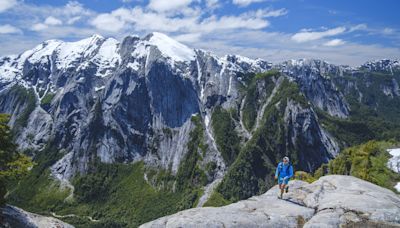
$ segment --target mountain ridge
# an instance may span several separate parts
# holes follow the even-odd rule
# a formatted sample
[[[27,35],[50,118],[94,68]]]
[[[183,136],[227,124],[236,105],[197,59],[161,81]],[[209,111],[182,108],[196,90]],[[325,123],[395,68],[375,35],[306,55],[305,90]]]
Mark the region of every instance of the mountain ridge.
[[[185,47],[177,52],[182,46],[160,34],[155,33],[145,37],[127,36],[121,41],[94,36],[82,41],[57,45],[38,53],[29,50],[18,56],[0,59],[0,112],[10,113],[10,123],[20,150],[31,156],[37,164],[30,175],[19,184],[10,196],[14,204],[23,208],[34,208],[35,212],[45,212],[53,205],[60,205],[56,214],[73,213],[70,204],[92,208],[95,201],[104,204],[82,214],[94,216],[93,211],[102,211],[105,218],[123,224],[113,213],[127,213],[118,208],[111,212],[104,209],[121,197],[126,197],[125,202],[136,204],[142,188],[148,190],[147,200],[160,199],[160,205],[146,204],[156,209],[145,215],[146,205],[128,215],[136,225],[162,215],[202,204],[215,195],[222,197],[224,202],[233,202],[262,193],[274,185],[272,176],[276,163],[284,156],[289,156],[296,170],[312,172],[338,155],[344,148],[374,139],[400,139],[400,101],[398,61],[382,60],[368,67],[352,68],[333,65],[320,60],[293,60],[276,64],[235,55],[217,56],[210,52]],[[126,189],[134,193],[128,197],[119,189]],[[30,193],[25,192],[23,186],[35,189]],[[161,209],[167,201],[171,206]],[[72,52],[65,51],[76,44]]]

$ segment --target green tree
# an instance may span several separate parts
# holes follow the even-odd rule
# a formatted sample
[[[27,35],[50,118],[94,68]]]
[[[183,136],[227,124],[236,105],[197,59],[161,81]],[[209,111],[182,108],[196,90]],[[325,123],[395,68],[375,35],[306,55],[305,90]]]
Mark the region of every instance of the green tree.
[[[23,176],[29,171],[33,164],[30,158],[17,152],[17,146],[13,142],[12,136],[10,128],[7,124],[9,120],[9,116],[6,114],[0,114],[0,206],[2,206],[6,203],[4,198],[7,192],[6,185],[7,181],[15,180]]]

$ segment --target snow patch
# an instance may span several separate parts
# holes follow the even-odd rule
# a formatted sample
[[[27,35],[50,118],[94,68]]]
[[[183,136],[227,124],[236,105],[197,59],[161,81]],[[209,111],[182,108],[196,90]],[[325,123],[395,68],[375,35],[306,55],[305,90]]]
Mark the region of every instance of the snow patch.
[[[104,89],[105,87],[106,86],[102,86],[100,87],[95,87],[95,92],[97,92]]]
[[[400,182],[399,182],[395,185],[395,189],[399,192],[400,192]]]
[[[387,166],[395,172],[398,173],[400,173],[400,148],[394,148],[396,149],[391,149],[387,150],[392,157],[389,160],[387,164]]]
[[[65,69],[72,66],[72,62],[73,63],[80,60],[79,59],[88,57],[92,55],[95,50],[99,48],[99,41],[105,39],[98,35],[91,36],[93,37],[74,42],[66,42],[61,45],[57,49],[58,58],[56,64],[58,69]]]
[[[387,166],[395,172],[398,173],[400,173],[400,148],[395,148],[393,149],[389,149],[387,150],[392,157],[389,160],[387,164]],[[400,192],[400,182],[399,182],[394,186],[397,191]]]
[[[140,65],[136,60],[135,62],[129,63],[128,62],[127,67],[132,69],[136,71],[138,71],[140,66]]]
[[[54,40],[49,40],[45,42],[44,42],[33,49],[33,53],[34,52],[28,59],[29,62],[32,63],[36,63],[40,62],[44,63],[48,61],[48,59],[53,53],[62,43],[62,41]]]
[[[0,60],[0,82],[7,82],[13,80],[17,75],[20,71],[20,69],[18,69],[14,63],[16,59],[14,56],[9,56],[11,57],[5,57]]]
[[[204,87],[201,81],[202,73],[201,67],[198,59],[196,59],[197,68],[198,72],[197,71],[198,76],[197,80],[201,91],[200,92],[200,99],[202,102],[204,95]]]
[[[121,62],[121,58],[118,52],[119,42],[112,38],[106,39],[99,49],[98,53],[96,55],[93,59],[92,61],[96,64],[98,65],[98,70],[97,68],[96,76],[103,77],[110,75],[113,69]]]
[[[162,33],[153,32],[151,37],[149,40],[149,44],[152,45],[156,46],[162,53],[163,54],[175,61],[185,62],[194,60],[195,56],[195,51],[183,44],[178,42]]]

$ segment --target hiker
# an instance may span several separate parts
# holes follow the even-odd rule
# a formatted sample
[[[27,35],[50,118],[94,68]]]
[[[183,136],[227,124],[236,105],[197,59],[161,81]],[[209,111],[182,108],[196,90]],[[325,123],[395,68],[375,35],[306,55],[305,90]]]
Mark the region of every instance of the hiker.
[[[279,163],[276,169],[275,176],[275,180],[278,179],[278,181],[280,192],[280,197],[278,198],[282,199],[284,191],[288,192],[289,190],[288,182],[293,175],[293,168],[291,164],[289,163],[289,159],[288,157],[284,157],[282,162]]]

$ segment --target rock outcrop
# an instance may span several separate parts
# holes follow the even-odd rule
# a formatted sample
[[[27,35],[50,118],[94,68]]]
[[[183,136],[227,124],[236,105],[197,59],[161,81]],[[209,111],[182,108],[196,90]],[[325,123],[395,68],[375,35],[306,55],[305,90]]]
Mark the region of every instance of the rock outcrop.
[[[2,214],[4,218],[4,222],[0,226],[0,227],[21,228],[73,228],[73,226],[69,224],[65,223],[58,219],[52,217],[48,217],[28,212],[14,206],[8,205],[2,208]]]
[[[278,186],[273,187],[263,195],[257,196],[222,207],[213,207],[195,208],[179,212],[173,215],[167,216],[142,225],[141,228],[154,227],[205,227],[209,228],[216,227],[400,227],[400,197],[391,191],[373,184],[351,176],[330,175],[322,177],[318,180],[310,184],[296,180],[290,182],[290,192],[284,195],[283,199],[278,199]]]

